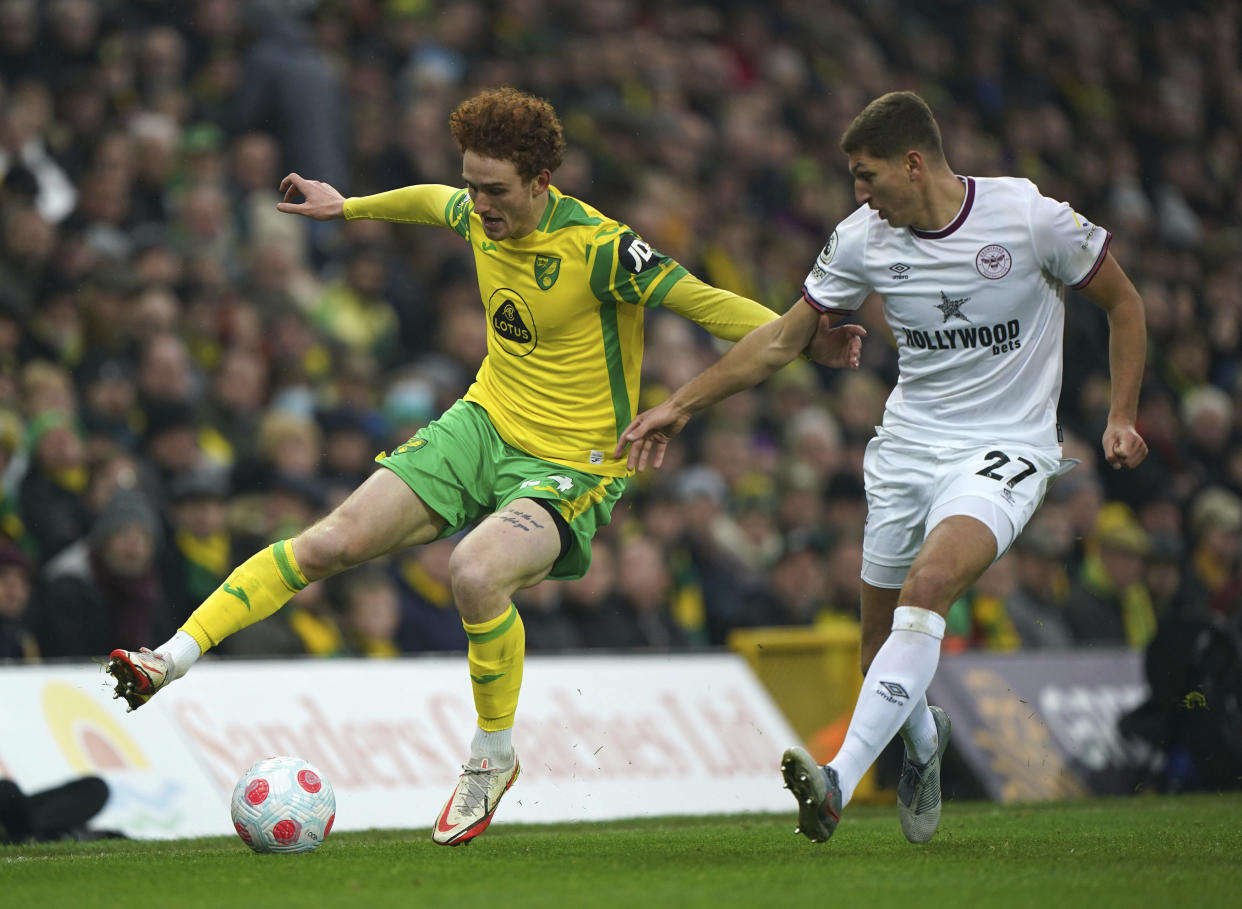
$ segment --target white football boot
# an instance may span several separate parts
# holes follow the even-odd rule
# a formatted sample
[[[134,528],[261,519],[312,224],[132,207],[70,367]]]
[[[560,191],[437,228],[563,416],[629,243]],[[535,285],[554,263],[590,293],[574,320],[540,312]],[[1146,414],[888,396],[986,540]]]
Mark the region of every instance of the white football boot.
[[[515,753],[512,765],[502,767],[492,766],[488,758],[473,758],[464,766],[456,787],[438,817],[432,831],[432,840],[438,844],[454,846],[466,843],[486,830],[504,793],[512,786],[520,772],[520,766]]]

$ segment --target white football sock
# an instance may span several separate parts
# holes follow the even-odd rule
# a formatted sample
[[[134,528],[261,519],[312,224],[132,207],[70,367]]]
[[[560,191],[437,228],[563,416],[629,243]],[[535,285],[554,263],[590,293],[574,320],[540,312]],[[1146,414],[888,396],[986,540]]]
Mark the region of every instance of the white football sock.
[[[202,652],[200,647],[193,637],[185,631],[178,631],[174,636],[158,648],[153,648],[154,652],[168,658],[172,662],[168,676],[168,681],[176,680],[183,676],[199,658]]]
[[[913,709],[924,696],[937,667],[946,620],[934,612],[916,607],[901,606],[896,609],[891,633],[875,657],[865,678],[841,750],[829,763],[837,772],[842,792],[842,805],[847,804],[863,775],[906,721]]]
[[[899,731],[908,754],[914,763],[925,764],[934,755],[938,745],[938,738],[934,720],[928,708],[926,697],[920,699]]]
[[[471,758],[488,758],[489,765],[503,767],[512,765],[514,758],[514,750],[512,744],[512,727],[500,731],[490,732],[476,726],[471,746]]]

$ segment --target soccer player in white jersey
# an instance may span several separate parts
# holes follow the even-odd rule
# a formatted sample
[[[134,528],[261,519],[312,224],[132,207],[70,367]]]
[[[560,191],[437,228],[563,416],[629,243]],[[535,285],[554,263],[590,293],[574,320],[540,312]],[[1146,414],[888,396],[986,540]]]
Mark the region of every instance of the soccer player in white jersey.
[[[939,769],[951,728],[945,711],[927,705],[925,692],[935,672],[948,608],[1011,544],[1038,507],[1049,484],[1064,469],[1056,411],[1061,382],[1065,288],[1077,290],[1108,313],[1111,406],[1101,445],[1113,468],[1135,468],[1148,450],[1134,426],[1147,341],[1142,299],[1108,250],[1110,234],[1024,179],[958,177],[945,160],[938,125],[926,102],[911,92],[892,92],[875,100],[851,123],[842,140],[860,207],[836,227],[805,281],[802,298],[779,319],[754,330],[719,361],[626,427],[616,452],[628,444],[630,467],[660,466],[668,441],[695,412],[765,378],[799,354],[824,314],[834,321],[855,312],[871,292],[879,293],[899,350],[899,378],[864,460],[868,508],[861,576],[862,666],[865,678],[842,748],[821,768],[802,747],[786,750],[781,766],[787,784],[798,798],[800,831],[816,843],[829,839],[860,778],[898,732],[907,748],[897,795],[902,829],[911,842],[926,842],[936,833],[940,815]]]

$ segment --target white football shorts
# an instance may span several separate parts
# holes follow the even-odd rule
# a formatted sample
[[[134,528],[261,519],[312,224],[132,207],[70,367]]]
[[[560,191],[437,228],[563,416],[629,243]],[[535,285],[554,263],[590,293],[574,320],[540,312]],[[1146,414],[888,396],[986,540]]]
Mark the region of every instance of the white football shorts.
[[[877,587],[899,589],[927,534],[949,515],[970,515],[988,526],[996,538],[998,558],[1006,552],[1039,506],[1052,480],[1077,462],[1061,460],[1059,447],[1043,448],[1004,442],[967,447],[947,447],[907,442],[877,428],[877,436],[868,443],[863,461],[868,511],[863,543],[862,581]]]

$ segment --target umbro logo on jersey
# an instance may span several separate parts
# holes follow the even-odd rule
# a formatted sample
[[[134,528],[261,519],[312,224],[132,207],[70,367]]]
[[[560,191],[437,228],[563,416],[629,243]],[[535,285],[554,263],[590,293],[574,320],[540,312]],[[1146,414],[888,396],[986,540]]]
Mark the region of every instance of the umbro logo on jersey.
[[[888,267],[889,269],[899,279],[903,279],[908,278],[907,272],[910,271],[911,267],[903,263],[896,263]]]

